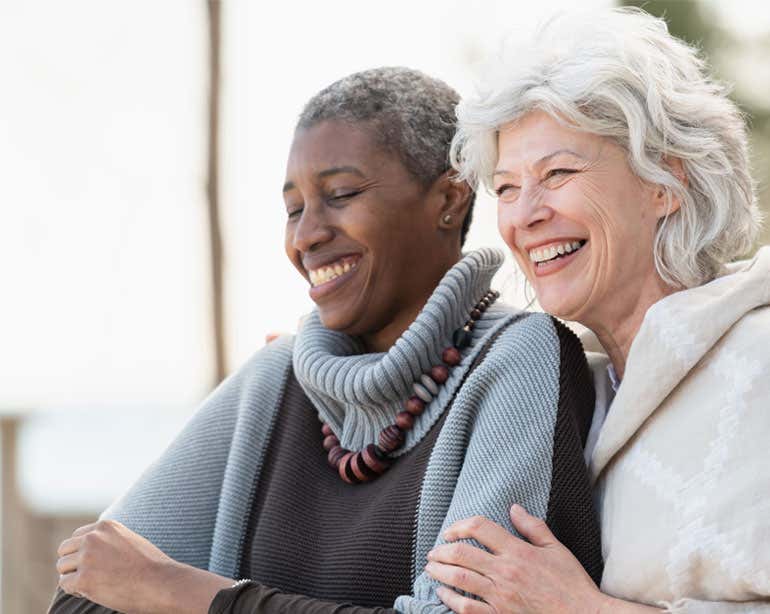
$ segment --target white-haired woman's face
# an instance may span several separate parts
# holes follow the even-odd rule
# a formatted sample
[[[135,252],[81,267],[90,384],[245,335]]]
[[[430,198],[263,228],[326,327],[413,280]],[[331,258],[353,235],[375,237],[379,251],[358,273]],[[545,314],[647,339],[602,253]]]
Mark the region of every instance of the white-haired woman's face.
[[[542,308],[555,315],[591,326],[606,318],[609,310],[621,315],[637,304],[643,293],[659,287],[661,281],[654,267],[653,246],[658,217],[665,211],[665,202],[655,187],[644,183],[632,172],[623,149],[608,139],[566,127],[544,112],[533,111],[518,121],[503,128],[498,137],[499,155],[494,177],[494,187],[498,197],[498,229],[533,287]]]

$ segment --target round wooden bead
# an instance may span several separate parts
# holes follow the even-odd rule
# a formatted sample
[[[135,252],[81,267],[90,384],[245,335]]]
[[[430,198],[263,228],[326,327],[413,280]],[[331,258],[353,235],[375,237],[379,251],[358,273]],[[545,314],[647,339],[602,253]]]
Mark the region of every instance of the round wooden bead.
[[[377,453],[377,449],[375,444],[369,444],[361,453],[362,458],[367,467],[376,474],[379,475],[385,472],[390,467],[390,462]]]
[[[420,379],[420,381],[425,388],[427,388],[430,393],[434,396],[438,395],[439,389],[435,381],[427,374],[423,374]]]
[[[380,449],[387,453],[393,452],[403,444],[404,438],[404,433],[397,425],[390,425],[381,431],[379,438],[379,445]]]
[[[348,452],[344,449],[338,445],[329,450],[327,457],[328,464],[333,468],[337,469],[340,459]]]
[[[328,452],[329,451],[336,446],[338,446],[340,442],[336,436],[332,434],[325,437],[323,441],[323,445],[324,449]]]
[[[324,437],[326,437],[334,434],[331,428],[328,424],[324,423],[321,430]]]
[[[358,452],[350,459],[350,466],[358,482],[367,482],[379,475],[370,470],[363,459],[362,453]]]
[[[478,308],[474,308],[471,312],[471,317],[473,320],[477,320],[481,317],[482,313],[481,312]]]
[[[406,411],[415,416],[420,415],[424,411],[425,407],[425,403],[420,398],[416,396],[412,396],[406,401],[405,406]]]
[[[487,309],[488,305],[482,301],[481,301],[476,305],[476,309],[483,313]]]
[[[396,419],[396,425],[404,431],[408,431],[413,427],[414,423],[414,417],[410,412],[404,411],[397,414]]]
[[[351,468],[351,463],[352,457],[356,454],[353,452],[347,452],[341,459],[338,466],[338,471],[341,478],[346,482],[350,484],[356,483],[357,479]]]
[[[460,351],[453,347],[449,347],[444,350],[442,354],[442,360],[447,364],[451,366],[457,366],[461,361],[461,356]]]
[[[442,384],[446,382],[449,376],[449,371],[444,365],[433,366],[430,372],[432,379],[439,384]]]

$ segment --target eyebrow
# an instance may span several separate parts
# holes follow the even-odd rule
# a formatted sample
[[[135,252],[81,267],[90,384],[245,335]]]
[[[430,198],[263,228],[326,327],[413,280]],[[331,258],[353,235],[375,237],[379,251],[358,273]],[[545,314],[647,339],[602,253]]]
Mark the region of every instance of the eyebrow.
[[[354,174],[364,178],[365,175],[361,170],[354,166],[338,166],[336,167],[332,167],[319,172],[317,176],[320,178],[326,178],[333,175],[345,173]],[[282,188],[284,193],[296,187],[293,181],[287,181]]]
[[[542,157],[535,162],[535,164],[541,164],[559,155],[564,154],[568,154],[581,159],[585,159],[583,156],[569,149],[560,149]],[[511,172],[501,169],[497,169],[493,172],[493,176],[508,174]]]

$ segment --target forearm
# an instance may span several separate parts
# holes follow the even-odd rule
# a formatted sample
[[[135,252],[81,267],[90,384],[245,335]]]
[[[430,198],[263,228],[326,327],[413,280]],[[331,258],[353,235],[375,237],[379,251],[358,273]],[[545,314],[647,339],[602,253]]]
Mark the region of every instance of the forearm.
[[[153,606],[136,610],[126,609],[125,614],[206,614],[218,592],[231,587],[235,581],[209,572],[176,562],[155,572],[152,582],[146,584],[142,590],[147,594],[140,600],[144,603],[152,602]],[[58,588],[47,614],[117,614],[117,610],[107,607],[83,597],[68,594]]]
[[[395,610],[389,608],[357,606],[349,603],[335,603],[301,595],[285,593],[279,590],[263,586],[257,583],[250,583],[226,590],[220,591],[215,597],[208,614],[362,614],[396,614]]]

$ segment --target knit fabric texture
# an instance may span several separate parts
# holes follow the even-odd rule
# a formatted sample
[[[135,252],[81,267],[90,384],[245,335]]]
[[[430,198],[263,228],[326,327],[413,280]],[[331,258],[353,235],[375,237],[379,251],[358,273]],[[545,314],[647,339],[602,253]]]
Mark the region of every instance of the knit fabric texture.
[[[496,250],[480,250],[466,255],[442,280],[423,311],[388,353],[362,355],[356,341],[323,329],[313,315],[296,339],[282,338],[260,351],[212,394],[164,454],[102,517],[119,520],[160,547],[171,558],[230,577],[236,577],[244,548],[248,517],[260,483],[266,450],[283,409],[282,395],[292,370],[321,417],[335,430],[343,444],[356,450],[375,440],[380,428],[391,423],[412,382],[440,361],[441,351],[451,343],[451,333],[465,321],[471,308],[483,296],[503,258]],[[441,531],[459,519],[481,514],[515,533],[507,510],[516,502],[538,517],[546,518],[551,504],[555,438],[563,366],[562,345],[566,342],[584,366],[578,340],[573,336],[563,337],[553,319],[544,314],[529,314],[495,305],[477,323],[471,345],[463,351],[463,359],[412,431],[401,454],[407,454],[440,418],[454,395],[424,472],[415,518],[412,591],[396,599],[395,608],[401,612],[449,612],[434,593],[438,585],[423,573],[427,552],[441,541]],[[482,346],[493,340],[483,361],[460,384]],[[580,454],[570,463],[584,469]],[[590,491],[582,493],[590,509]],[[597,554],[599,545],[596,539],[592,551]]]

